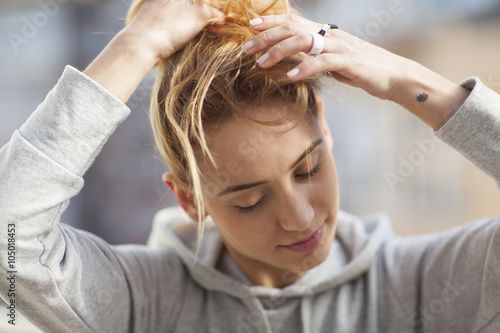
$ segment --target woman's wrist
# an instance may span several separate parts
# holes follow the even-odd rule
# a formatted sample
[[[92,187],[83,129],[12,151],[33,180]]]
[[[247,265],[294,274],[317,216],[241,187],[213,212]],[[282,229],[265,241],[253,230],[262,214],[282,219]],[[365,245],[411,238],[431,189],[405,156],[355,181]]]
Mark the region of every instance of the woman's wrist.
[[[443,126],[459,109],[469,95],[470,91],[415,62],[411,62],[413,63],[404,77],[399,78],[398,87],[393,95],[392,101],[400,105],[412,113],[433,129],[437,130]]]
[[[158,61],[158,57],[152,49],[148,47],[147,43],[136,30],[125,28],[116,35],[113,39],[106,47],[87,68],[84,73],[94,80],[123,102],[126,103],[135,90],[144,78]]]

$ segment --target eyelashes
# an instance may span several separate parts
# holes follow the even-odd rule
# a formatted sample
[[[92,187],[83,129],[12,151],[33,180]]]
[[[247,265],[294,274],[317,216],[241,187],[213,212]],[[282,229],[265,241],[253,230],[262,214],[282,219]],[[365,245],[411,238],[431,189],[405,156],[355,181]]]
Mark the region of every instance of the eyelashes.
[[[263,205],[264,202],[267,197],[267,193],[256,203],[254,205],[246,207],[236,206],[236,209],[237,207],[239,213],[250,213],[256,210]],[[306,179],[315,175],[320,171],[321,165],[320,163],[317,163],[315,167],[309,172],[308,173],[295,175],[295,177],[302,180],[302,179]]]
[[[316,174],[319,172],[321,166],[320,163],[317,163],[315,167],[309,172],[304,174],[300,174],[295,176],[296,178],[303,179],[314,176]]]
[[[248,213],[252,212],[257,209],[262,205],[264,201],[267,196],[267,194],[266,194],[255,204],[251,206],[247,207],[243,207],[237,206],[239,214],[240,213]]]

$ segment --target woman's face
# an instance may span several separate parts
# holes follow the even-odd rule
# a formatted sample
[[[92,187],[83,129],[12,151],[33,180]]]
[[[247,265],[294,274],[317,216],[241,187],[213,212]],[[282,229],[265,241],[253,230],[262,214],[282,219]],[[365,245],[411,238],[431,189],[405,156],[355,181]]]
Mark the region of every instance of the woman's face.
[[[228,251],[253,283],[270,287],[283,287],[298,279],[308,270],[324,261],[328,255],[335,234],[336,220],[339,204],[337,174],[332,152],[332,142],[330,134],[321,112],[318,120],[307,116],[293,129],[291,124],[275,126],[250,125],[246,120],[232,120],[208,131],[208,145],[216,160],[217,170],[208,162],[199,167],[206,177],[201,181],[207,212],[215,221]],[[275,120],[288,110],[288,105],[282,102],[268,105],[251,111],[249,116],[266,121]]]

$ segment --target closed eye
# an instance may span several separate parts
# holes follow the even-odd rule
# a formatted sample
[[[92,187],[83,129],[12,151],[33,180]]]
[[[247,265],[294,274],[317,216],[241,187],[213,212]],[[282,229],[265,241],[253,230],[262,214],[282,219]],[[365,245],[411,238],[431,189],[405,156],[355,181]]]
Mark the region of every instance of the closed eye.
[[[265,200],[267,196],[268,195],[264,195],[258,202],[253,205],[245,207],[240,206],[236,206],[236,209],[237,207],[239,213],[250,213],[256,210],[260,207],[261,207]],[[320,171],[321,166],[322,165],[318,162],[314,168],[309,172],[308,173],[295,175],[295,177],[301,179],[305,179],[311,177],[315,175]]]
[[[295,177],[301,179],[305,179],[313,176],[318,173],[321,167],[320,163],[318,162],[314,168],[309,172],[304,174],[299,174],[295,175]]]
[[[263,203],[267,195],[264,195],[258,202],[251,206],[246,207],[236,206],[236,209],[237,207],[239,213],[249,213],[254,211],[260,207]]]

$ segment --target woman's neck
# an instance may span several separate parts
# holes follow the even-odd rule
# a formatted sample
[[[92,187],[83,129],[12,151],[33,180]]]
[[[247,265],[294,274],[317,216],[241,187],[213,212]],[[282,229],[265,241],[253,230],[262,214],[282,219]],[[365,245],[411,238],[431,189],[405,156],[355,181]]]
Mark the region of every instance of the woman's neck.
[[[230,247],[226,247],[226,249],[233,259],[235,261],[246,276],[254,285],[262,286],[270,288],[283,288],[293,283],[301,278],[306,272],[297,272],[274,267],[260,261],[245,257],[232,250]]]

